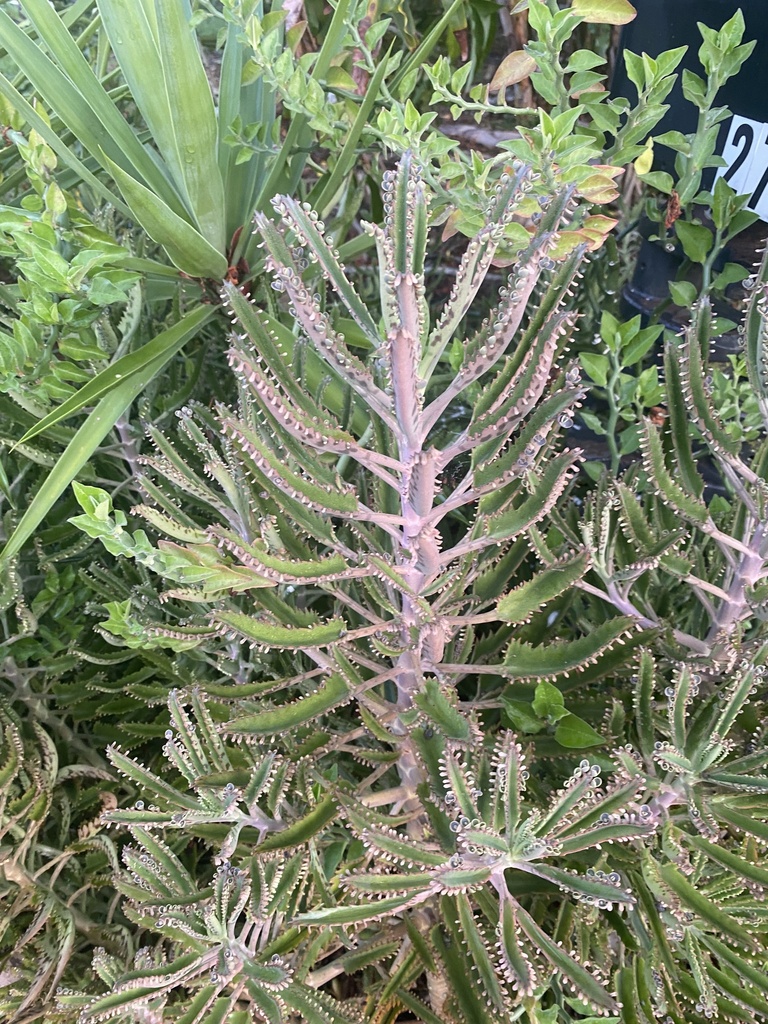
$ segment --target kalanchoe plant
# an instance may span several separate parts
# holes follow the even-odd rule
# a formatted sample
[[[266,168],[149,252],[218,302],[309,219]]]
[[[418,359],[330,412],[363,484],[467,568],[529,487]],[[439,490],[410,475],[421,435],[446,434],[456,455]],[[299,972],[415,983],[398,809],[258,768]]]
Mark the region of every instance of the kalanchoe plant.
[[[720,426],[705,391],[708,305],[701,304],[686,340],[666,352],[669,436],[645,424],[642,466],[614,486],[604,479],[587,502],[566,502],[580,454],[560,441],[583,395],[577,368],[562,361],[573,316],[562,306],[585,252],[558,253],[558,235],[573,206],[568,187],[550,197],[489,318],[446,357],[529,184],[525,167],[500,183],[481,233],[469,244],[444,314],[431,326],[423,287],[428,215],[426,189],[408,154],[385,180],[385,226],[373,228],[380,260],[381,308],[364,305],[311,210],[285,197],[275,203],[278,220],[256,221],[277,293],[285,296],[294,330],[258,310],[230,283],[224,293],[237,327],[230,356],[242,394],[238,409],[183,409],[178,441],[154,432],[145,503],[133,510],[165,538],[155,542],[96,488],[79,486],[77,527],[170,584],[153,616],[130,600],[109,603],[103,634],[133,647],[164,647],[214,667],[220,678],[201,673],[200,691],[171,695],[168,779],[115,749],[110,756],[146,804],[106,816],[130,829],[126,912],[163,940],[127,974],[115,959],[98,962],[111,992],[95,1002],[70,994],[61,1001],[91,1019],[215,1021],[246,1012],[259,1021],[395,1021],[405,1012],[426,1023],[575,1022],[603,1014],[623,1023],[762,1019],[768,1000],[760,970],[764,928],[757,893],[766,880],[754,846],[767,840],[763,743],[748,706],[763,684],[765,444],[745,453]],[[745,357],[764,409],[765,267],[759,269],[747,318]],[[730,495],[708,502],[691,450],[691,421],[721,470]],[[535,738],[536,771],[531,773],[519,739],[498,726],[500,705]],[[611,738],[616,750],[573,757],[571,774],[543,758]],[[177,836],[205,848],[195,874],[182,864]],[[342,978],[363,971],[365,997],[348,998]],[[316,280],[329,282],[347,317],[334,316]],[[609,674],[627,705],[589,686]],[[620,690],[639,642],[637,679]],[[551,639],[551,607],[564,639]]]
[[[307,779],[295,763],[272,752],[243,757],[243,751],[228,752],[207,709],[196,694],[190,695],[191,713],[173,691],[168,701],[172,728],[166,731],[165,758],[181,775],[187,788],[178,788],[113,746],[108,752],[114,767],[143,793],[132,809],[106,814],[106,822],[128,826],[133,842],[122,850],[125,871],[117,882],[127,900],[125,912],[136,925],[155,930],[174,947],[185,946],[185,953],[168,961],[163,950],[139,950],[132,972],[126,976],[118,961],[101,950],[94,968],[112,991],[95,1001],[73,991],[59,995],[62,1008],[80,1009],[82,1020],[105,1020],[120,1016],[160,1019],[170,995],[194,990],[190,1020],[281,1020],[292,1011],[311,1022],[339,1022],[345,1019],[322,994],[317,994],[298,977],[282,953],[291,952],[296,944],[284,927],[313,885],[306,844],[335,811],[332,802],[321,803],[306,817],[299,814],[298,801]],[[177,855],[172,829],[216,840],[217,860],[195,876]],[[243,858],[243,852],[258,845],[259,859]],[[167,842],[155,833],[158,827],[172,832]],[[242,1008],[250,1003],[252,1014]]]
[[[573,318],[562,306],[584,256],[584,246],[557,261],[551,256],[573,203],[568,186],[549,199],[489,318],[462,344],[462,365],[451,375],[444,357],[480,288],[508,225],[531,187],[525,167],[502,181],[493,198],[486,227],[470,242],[446,308],[432,326],[423,292],[428,212],[427,191],[409,155],[385,179],[385,224],[372,228],[380,258],[381,308],[373,313],[361,302],[313,211],[285,197],[275,203],[280,223],[257,218],[276,290],[285,293],[304,342],[264,318],[233,285],[225,285],[225,298],[244,333],[234,336],[231,359],[242,386],[241,408],[210,415],[185,409],[181,419],[213,482],[203,481],[166,439],[155,434],[159,455],[146,461],[164,483],[146,483],[154,503],[135,510],[169,538],[153,545],[142,531],[131,532],[104,492],[83,486],[76,489],[85,514],[73,520],[83,530],[174,583],[167,595],[168,622],[142,623],[127,603],[111,605],[105,630],[131,644],[210,651],[223,646],[256,703],[231,686],[220,691],[236,700],[221,728],[230,737],[261,737],[296,731],[354,700],[379,750],[360,751],[396,784],[371,795],[377,807],[391,804],[390,824],[404,824],[417,852],[426,838],[422,789],[430,779],[430,756],[418,741],[436,733],[443,738],[445,771],[462,772],[456,753],[482,737],[462,683],[477,676],[537,678],[591,664],[625,636],[631,621],[622,616],[570,644],[536,647],[514,636],[531,615],[586,574],[591,560],[583,548],[564,549],[506,593],[508,578],[525,558],[524,537],[546,518],[572,478],[580,453],[558,445],[582,396],[577,367],[557,367]],[[513,809],[516,782],[511,777],[504,814],[504,786],[497,785],[487,831],[494,868],[475,866],[500,899],[494,923],[507,920],[510,956],[524,970],[508,908],[531,942],[545,945],[544,960],[562,970],[563,958],[523,906],[506,898],[505,872],[517,868],[578,895],[619,904],[633,899],[615,884],[539,863],[528,850],[538,844],[555,858],[565,838],[632,803],[635,790],[596,800],[590,775],[571,791],[565,790],[540,822]],[[370,355],[365,362],[347,346],[310,282],[310,264],[332,285]],[[286,677],[257,682],[258,655],[237,655],[237,644],[281,653]],[[581,966],[566,975],[588,1002],[608,1011],[616,1002]],[[613,819],[594,841],[646,836],[648,824]],[[445,845],[426,858],[450,876],[456,838],[444,816]],[[415,902],[461,895],[462,883],[441,885],[439,870]],[[318,393],[308,392],[306,369],[321,359],[329,379]],[[299,688],[300,698],[265,707],[265,696]],[[470,794],[456,797],[470,822],[480,814]],[[509,736],[497,750],[496,761],[520,756]],[[531,967],[514,984],[530,997],[535,984]],[[504,980],[494,1013],[512,1005]],[[176,487],[190,496],[183,510],[171,495]],[[191,599],[200,613],[178,620]]]
[[[237,288],[225,286],[225,299],[245,331],[233,340],[231,359],[244,391],[241,411],[220,410],[217,419],[183,410],[182,421],[220,492],[198,479],[165,438],[155,435],[160,455],[147,461],[155,471],[208,507],[206,524],[181,512],[154,483],[149,490],[161,507],[135,509],[170,538],[154,547],[142,531],[131,534],[103,491],[77,488],[85,514],[73,521],[114,553],[127,555],[188,589],[173,588],[166,597],[214,603],[201,620],[182,626],[140,625],[125,605],[113,606],[107,628],[136,642],[190,648],[222,635],[257,647],[301,650],[322,681],[314,695],[281,714],[256,711],[230,723],[232,733],[274,733],[355,698],[403,734],[402,713],[417,713],[465,742],[470,734],[460,714],[447,726],[460,681],[478,669],[510,677],[549,675],[551,656],[513,638],[514,627],[589,571],[589,556],[579,545],[505,595],[509,567],[499,556],[547,515],[571,480],[580,453],[556,446],[583,394],[577,367],[556,368],[574,317],[561,307],[585,253],[581,248],[557,264],[550,256],[571,201],[567,189],[551,198],[493,311],[463,347],[463,363],[452,377],[443,359],[494,258],[505,225],[528,190],[525,168],[503,182],[493,200],[488,226],[469,245],[449,301],[439,321],[430,328],[423,283],[428,196],[408,156],[385,180],[386,225],[373,228],[380,256],[382,329],[356,294],[313,213],[289,198],[276,201],[283,226],[258,218],[276,288],[287,295],[293,317],[309,342],[293,342],[292,366],[283,328],[273,333]],[[370,352],[367,366],[347,345],[302,274],[313,261],[343,302]],[[597,657],[627,632],[629,621],[621,617],[557,653],[575,669]],[[329,378],[318,396],[308,393],[301,371],[320,356]],[[478,656],[471,639],[482,628],[488,653]],[[216,428],[223,437],[221,455],[209,439]],[[231,599],[232,592],[248,592],[250,605]],[[541,296],[533,312],[528,301],[537,285]],[[470,411],[465,396],[470,388],[475,401]]]
[[[755,968],[764,938],[762,895],[768,876],[756,853],[768,837],[765,769],[768,759],[763,728],[750,733],[747,706],[762,692],[766,649],[763,645],[731,675],[721,679],[717,669],[698,672],[684,664],[664,679],[650,652],[643,652],[636,677],[634,735],[637,746],[619,753],[628,775],[643,774],[651,808],[663,821],[661,849],[629,875],[638,900],[635,922],[639,953],[647,957],[656,975],[657,1005],[668,1004],[673,1019],[698,1019],[761,1020],[768,1006],[766,980]],[[620,978],[619,995],[641,1001],[650,979],[646,969],[646,980],[626,971]],[[724,843],[729,832],[739,840]]]
[[[182,991],[197,989],[190,1019],[209,1021],[248,1002],[257,1019],[280,1021],[291,1009],[309,1022],[346,1021],[350,1012],[316,991],[320,978],[330,979],[401,951],[410,969],[390,982],[400,988],[395,1004],[411,1008],[426,1020],[505,1019],[522,999],[531,1011],[553,972],[561,984],[601,1012],[617,1010],[616,1001],[591,972],[552,938],[532,914],[531,901],[557,892],[607,914],[636,904],[620,873],[610,868],[602,849],[652,836],[658,820],[651,807],[638,802],[643,780],[634,767],[616,770],[604,788],[599,765],[584,759],[540,807],[530,805],[526,795],[529,773],[522,750],[511,733],[503,733],[491,750],[479,745],[473,754],[423,728],[413,733],[429,782],[429,797],[422,800],[424,821],[409,814],[384,816],[347,784],[340,784],[303,815],[297,802],[321,776],[312,763],[333,750],[327,740],[312,759],[242,750],[221,737],[199,694],[190,694],[191,714],[175,692],[168,698],[171,723],[164,752],[173,775],[153,773],[115,748],[108,753],[114,765],[145,796],[130,809],[107,812],[105,821],[129,827],[133,842],[122,851],[126,870],[117,882],[131,920],[158,933],[181,954],[169,960],[142,950],[130,974],[116,969],[116,959],[100,956],[97,969],[112,991],[92,1001],[74,992],[60,996],[62,1007],[81,1008],[83,1020],[103,1020],[121,1014],[161,1013]],[[315,839],[339,812],[360,841],[352,862],[365,869],[324,878]],[[193,877],[175,854],[175,832],[204,839],[216,848],[215,860]],[[311,954],[331,959],[329,967],[307,972],[306,926],[337,925],[357,940],[354,956],[327,927],[318,935]],[[423,951],[437,962],[429,974],[442,976],[455,995],[431,979],[429,988],[432,1010],[408,990],[421,973]],[[374,921],[387,921],[387,935],[372,931]],[[367,897],[343,900],[345,889]],[[469,967],[477,980],[459,983]]]
[[[766,340],[768,259],[765,255],[747,285],[752,295],[741,330],[745,340],[744,358],[764,427],[750,445],[743,445],[740,436],[725,428],[711,399],[712,381],[708,366],[712,319],[710,300],[703,297],[693,310],[691,322],[682,339],[668,339],[665,351],[665,430],[645,419],[641,434],[642,474],[610,484],[612,496],[597,495],[580,522],[561,523],[567,535],[601,552],[593,561],[593,581],[583,581],[578,585],[648,628],[662,628],[684,654],[716,664],[723,672],[753,650],[763,635],[768,574],[768,536],[766,532],[766,433],[768,429],[766,398]],[[689,607],[688,595],[694,595],[697,608],[684,631],[679,613],[680,601]],[[657,575],[665,579],[669,605],[658,600]],[[709,502],[708,486],[717,486],[721,493]],[[686,595],[675,604],[674,594]]]
[[[104,767],[83,763],[61,764],[54,738],[36,721],[22,721],[4,698],[0,702],[0,897],[4,906],[0,928],[0,1018],[22,1022],[41,1019],[41,1006],[52,1005],[58,986],[77,982],[88,969],[89,957],[83,945],[107,947],[113,955],[122,955],[126,944],[124,923],[106,918],[113,895],[110,877],[118,865],[117,849],[105,832],[99,816],[103,808],[118,803],[113,793],[106,790],[111,778]],[[7,660],[3,672],[12,679],[15,672]]]
[[[376,900],[306,913],[298,919],[311,923],[356,923],[404,911],[440,896],[440,917],[447,934],[432,937],[456,996],[433,1008],[458,1020],[474,1017],[485,1003],[489,1020],[504,1019],[519,999],[529,1000],[555,972],[558,982],[598,1012],[616,1011],[619,1005],[590,972],[548,936],[525,906],[533,893],[554,887],[571,898],[606,911],[634,906],[635,899],[618,872],[590,866],[584,874],[551,862],[588,852],[605,864],[601,847],[651,836],[656,825],[651,807],[634,803],[643,781],[615,771],[609,788],[602,789],[601,766],[583,758],[561,789],[552,793],[543,807],[528,808],[525,793],[530,775],[522,750],[512,734],[504,732],[487,754],[480,745],[478,756],[466,755],[457,743],[444,745],[421,733],[422,757],[431,770],[430,798],[424,802],[431,823],[418,839],[408,838],[377,820],[359,804],[346,807],[351,827],[377,861],[377,870],[351,873],[343,881],[352,892],[375,896]],[[450,936],[467,947],[466,956],[475,977],[462,987],[459,980],[467,961],[459,964],[450,950]],[[476,919],[474,901],[481,912]]]

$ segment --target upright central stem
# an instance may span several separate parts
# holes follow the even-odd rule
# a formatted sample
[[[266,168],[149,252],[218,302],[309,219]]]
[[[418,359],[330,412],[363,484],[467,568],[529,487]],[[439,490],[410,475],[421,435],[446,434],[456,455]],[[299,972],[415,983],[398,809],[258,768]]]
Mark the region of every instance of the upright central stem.
[[[422,633],[428,627],[417,599],[437,562],[433,529],[428,528],[427,521],[434,504],[436,473],[435,452],[425,452],[422,419],[421,384],[418,373],[421,356],[419,333],[419,280],[411,271],[397,274],[395,283],[400,324],[389,336],[389,352],[395,413],[397,419],[399,459],[404,468],[400,475],[400,504],[403,524],[395,560],[406,587],[401,593],[401,639],[403,650],[396,663],[397,708],[404,713],[412,707],[414,695],[421,691],[423,678]],[[412,794],[405,806],[417,813],[421,805],[415,789],[423,780],[423,773],[406,728],[398,720],[398,729],[404,737],[398,762],[398,769],[403,785]],[[413,828],[421,828],[414,820]]]

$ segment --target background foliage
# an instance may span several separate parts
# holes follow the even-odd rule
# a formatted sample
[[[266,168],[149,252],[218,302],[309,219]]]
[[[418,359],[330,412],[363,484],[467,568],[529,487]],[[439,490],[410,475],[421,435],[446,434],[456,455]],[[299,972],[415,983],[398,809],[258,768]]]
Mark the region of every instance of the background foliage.
[[[11,1021],[496,1023],[762,1021],[768,1014],[763,896],[768,817],[764,715],[767,581],[768,257],[748,269],[728,259],[729,245],[755,219],[723,181],[709,185],[722,109],[717,92],[750,56],[740,16],[702,33],[701,76],[685,72],[685,96],[700,112],[697,133],[655,135],[683,54],[623,55],[636,96],[613,97],[605,86],[619,26],[635,15],[627,0],[418,3],[139,0],[24,1],[0,5],[3,200],[0,209],[0,404],[3,646],[0,685],[0,1016]],[[624,318],[618,295],[631,270],[641,212],[684,258],[666,306],[645,319]],[[724,364],[711,342],[738,324],[743,349]],[[660,325],[671,304],[691,309],[681,336]],[[677,152],[674,177],[653,170],[656,145]],[[712,311],[744,279],[731,322]]]

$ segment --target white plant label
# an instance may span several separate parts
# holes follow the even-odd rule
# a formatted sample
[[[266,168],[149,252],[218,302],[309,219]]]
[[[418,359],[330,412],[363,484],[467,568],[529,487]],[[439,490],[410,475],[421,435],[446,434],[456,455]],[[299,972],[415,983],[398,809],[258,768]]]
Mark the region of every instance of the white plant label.
[[[722,176],[738,195],[750,195],[746,207],[757,214],[761,220],[768,222],[768,124],[736,115],[731,120],[722,154],[727,166],[717,169],[716,180]]]

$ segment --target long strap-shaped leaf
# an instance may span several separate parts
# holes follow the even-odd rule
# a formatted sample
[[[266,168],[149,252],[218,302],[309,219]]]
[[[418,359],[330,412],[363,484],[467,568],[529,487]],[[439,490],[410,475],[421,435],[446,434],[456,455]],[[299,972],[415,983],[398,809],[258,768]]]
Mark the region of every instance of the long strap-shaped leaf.
[[[427,57],[434,48],[450,24],[452,19],[462,6],[465,0],[455,0],[441,17],[423,37],[417,48],[411,52],[401,65],[390,83],[390,91],[394,94],[396,88],[409,72],[422,67]]]
[[[499,666],[498,671],[520,679],[553,679],[560,675],[568,676],[595,662],[616,644],[621,645],[634,627],[634,621],[627,617],[617,617],[599,625],[591,633],[570,641],[558,641],[551,644],[534,646],[516,638],[508,646],[503,667]]]
[[[332,206],[337,192],[348,178],[357,160],[357,146],[363,130],[370,121],[370,116],[389,65],[389,51],[380,61],[366,88],[362,102],[332,171],[328,177],[320,180],[309,196],[309,203],[324,216]]]
[[[120,187],[135,216],[150,237],[163,246],[173,263],[182,271],[192,277],[223,279],[227,270],[227,262],[223,252],[218,250],[194,227],[184,218],[176,215],[170,207],[155,193],[122,169],[117,164],[105,157],[104,161]]]
[[[99,402],[75,435],[40,488],[0,555],[0,561],[14,557],[29,539],[57,499],[74,479],[117,421],[146,386],[184,345],[214,314],[214,308],[201,306],[186,315],[177,325],[155,338],[157,354],[145,364],[143,368],[117,383]]]
[[[247,85],[242,85],[242,71],[249,57],[249,47],[240,37],[240,32],[234,24],[229,24],[223,53],[219,85],[218,106],[219,139],[218,144],[218,163],[223,182],[227,215],[226,236],[230,240],[239,227],[243,229],[231,262],[236,265],[249,239],[247,227],[253,215],[256,197],[265,177],[265,167],[271,155],[266,152],[253,152],[248,159],[243,161],[241,151],[226,141],[230,128],[238,117],[242,125],[259,124],[264,138],[272,138],[271,131],[277,118],[277,107],[274,89],[261,78]],[[255,14],[261,14],[259,4]]]
[[[115,55],[137,103],[172,174],[177,188],[184,198],[189,212],[204,238],[222,254],[225,247],[225,206],[223,185],[217,159],[218,132],[212,95],[193,32],[185,19],[181,0],[145,0],[144,4],[131,0],[99,0],[98,5]]]
[[[0,13],[0,37],[20,68],[91,155],[114,175],[137,221],[164,247],[175,264],[190,276],[221,278],[226,272],[224,191],[216,156],[218,130],[212,97],[191,30],[184,20],[181,0],[147,0],[120,13],[113,28],[115,46],[134,50],[138,40],[140,70],[137,101],[166,163],[165,168],[152,159],[93,72],[60,18],[45,0],[28,0],[25,8],[53,57],[53,61],[6,15]],[[143,13],[146,31],[139,33],[135,22]],[[82,173],[68,154],[63,159]]]
[[[182,208],[169,182],[158,165],[154,162],[96,77],[56,12],[46,0],[24,0],[23,7],[57,62],[58,66],[4,12],[0,11],[0,38],[13,59],[48,105],[64,122],[88,151],[99,161],[103,152],[120,166],[142,179],[181,215]]]
[[[81,412],[112,391],[122,382],[134,374],[144,374],[150,364],[163,356],[169,346],[173,347],[176,343],[174,338],[169,338],[170,332],[164,332],[137,350],[120,358],[85,384],[74,394],[28,430],[17,443],[25,443],[57,424]]]

